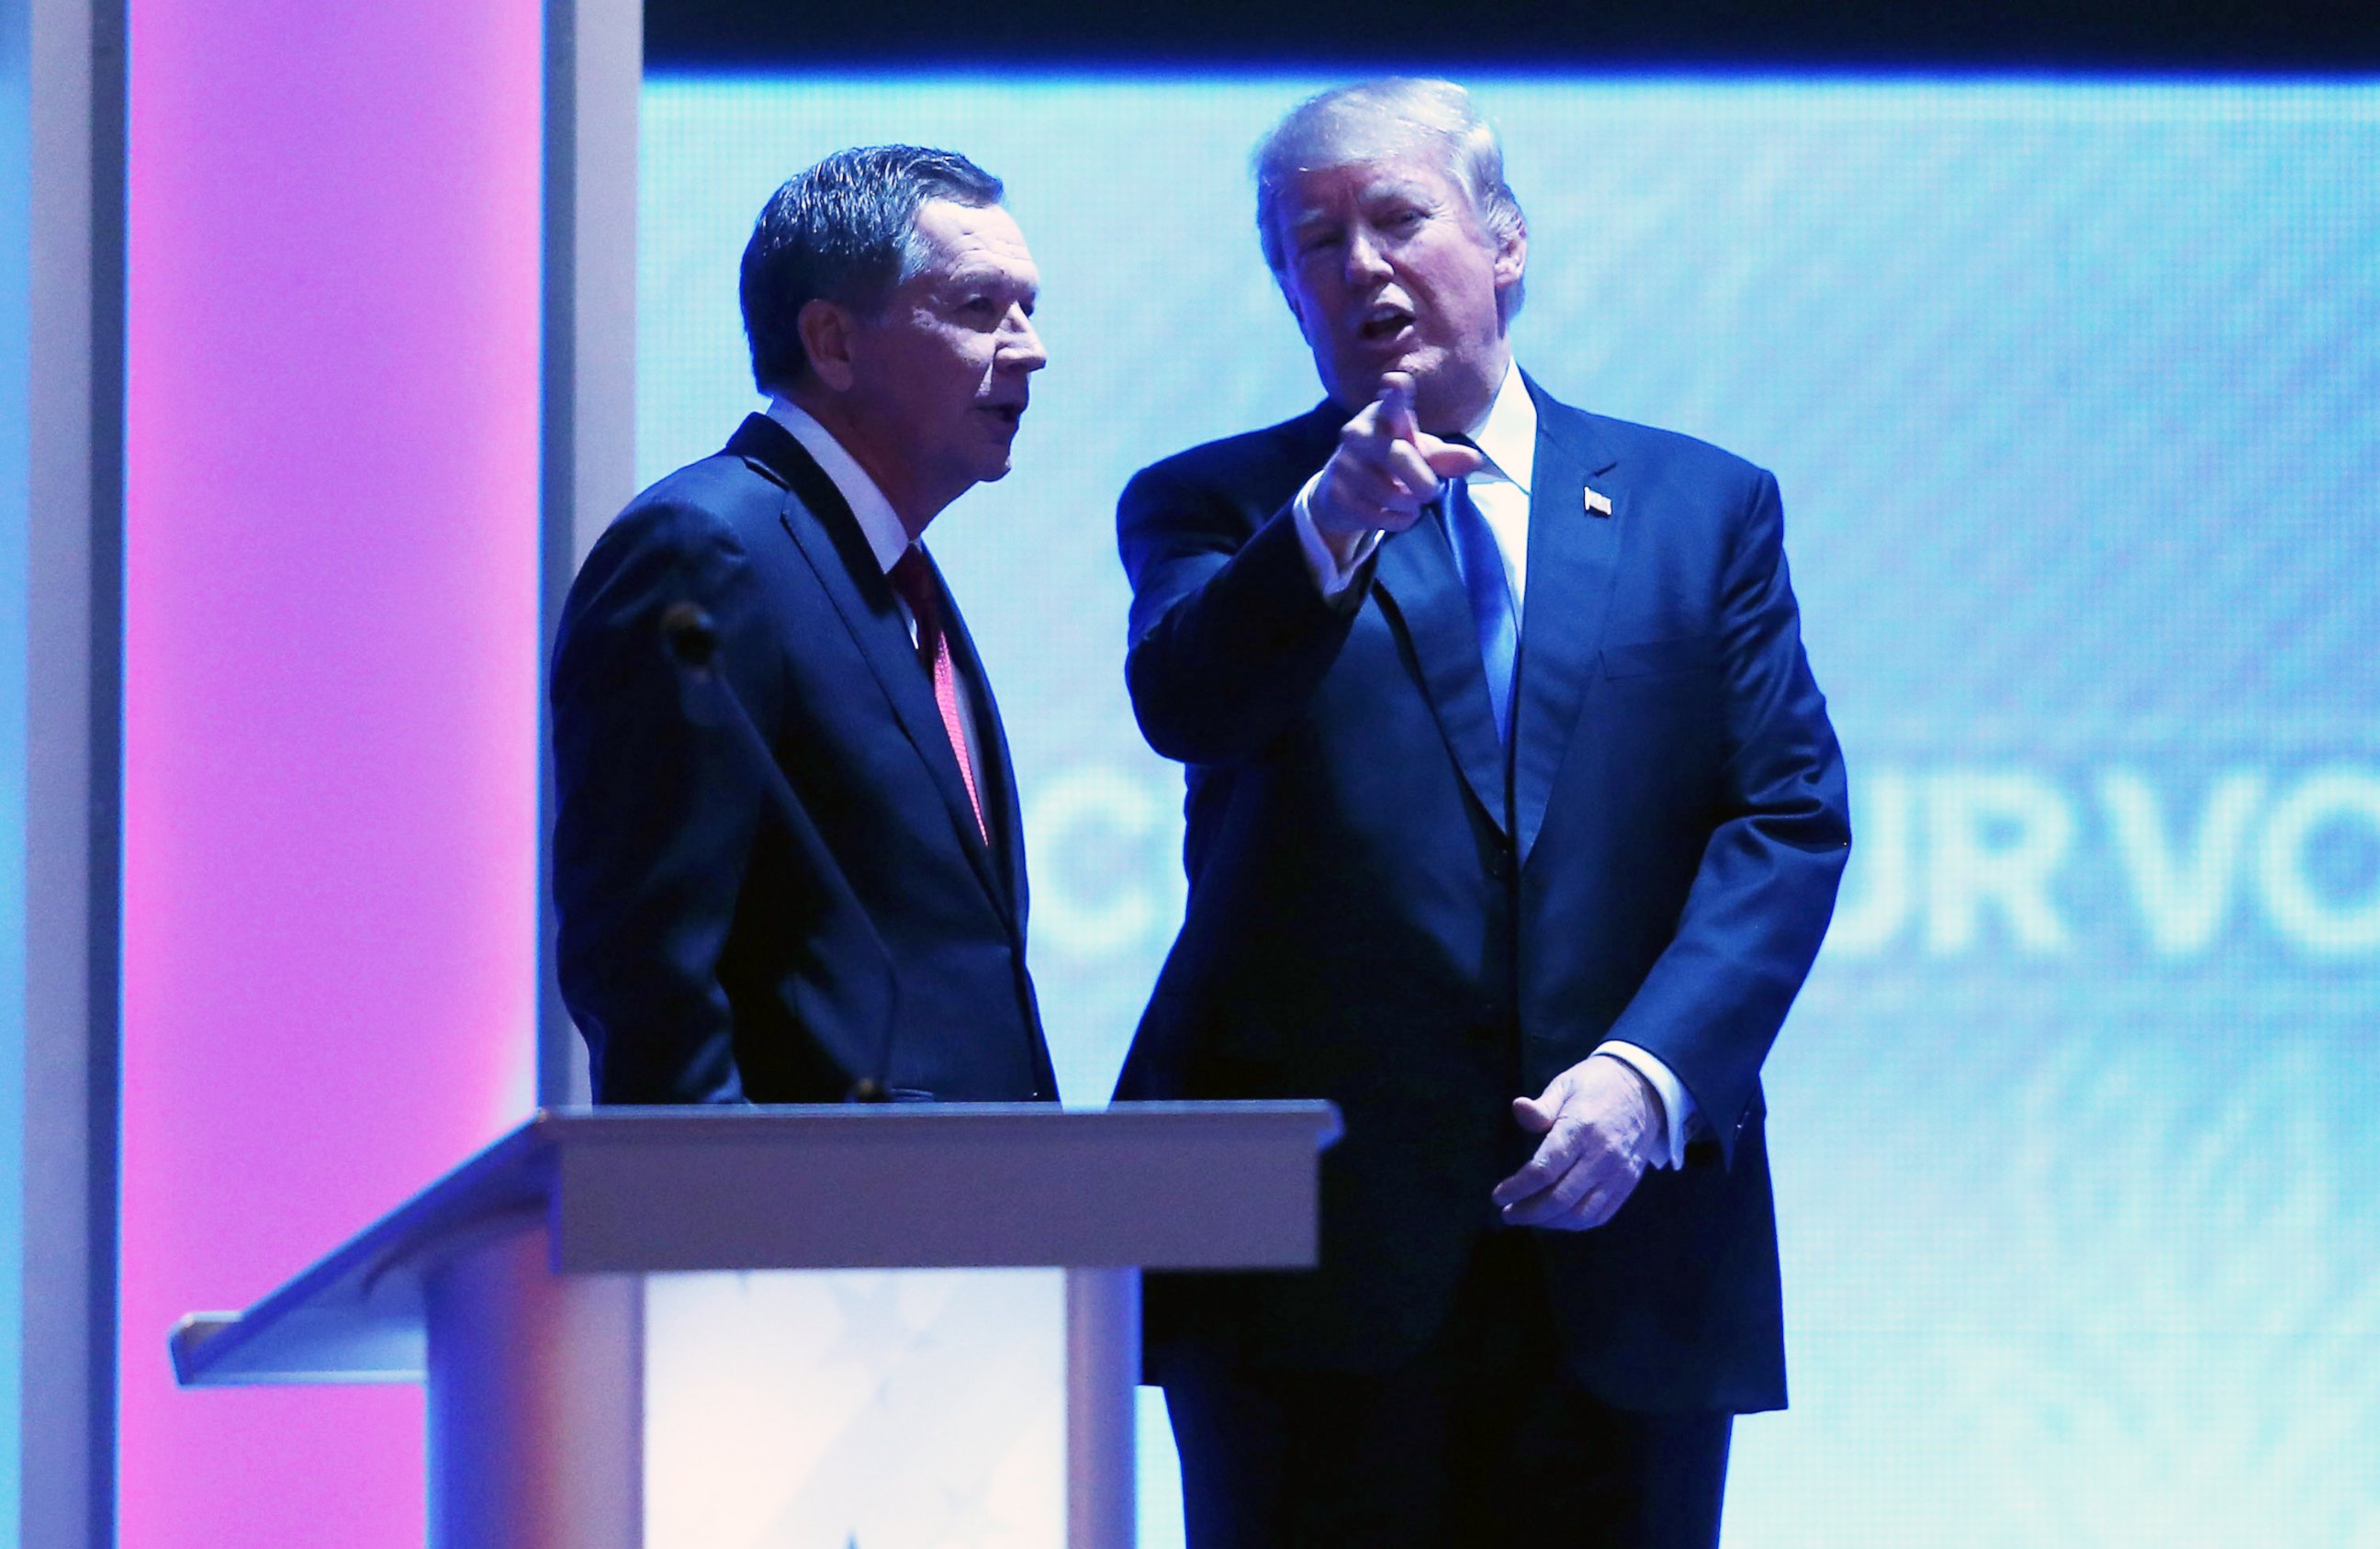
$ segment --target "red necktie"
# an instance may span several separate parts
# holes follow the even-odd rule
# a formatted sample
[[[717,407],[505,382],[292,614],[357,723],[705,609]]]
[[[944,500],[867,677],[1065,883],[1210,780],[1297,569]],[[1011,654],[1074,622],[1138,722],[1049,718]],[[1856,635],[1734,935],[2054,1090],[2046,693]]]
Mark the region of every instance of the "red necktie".
[[[928,671],[944,730],[956,761],[984,843],[990,842],[966,738],[953,659],[941,623],[933,576],[923,550],[914,545],[905,550],[887,575],[917,622],[916,644],[920,662]]]

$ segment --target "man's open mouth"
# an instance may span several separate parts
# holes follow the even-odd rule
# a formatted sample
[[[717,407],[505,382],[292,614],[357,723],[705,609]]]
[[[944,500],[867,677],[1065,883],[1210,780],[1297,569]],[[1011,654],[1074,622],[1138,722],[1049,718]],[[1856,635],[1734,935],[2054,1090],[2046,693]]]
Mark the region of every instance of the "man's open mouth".
[[[1415,321],[1414,314],[1404,308],[1390,303],[1382,303],[1375,306],[1366,313],[1359,328],[1359,334],[1366,342],[1377,342],[1395,337]]]

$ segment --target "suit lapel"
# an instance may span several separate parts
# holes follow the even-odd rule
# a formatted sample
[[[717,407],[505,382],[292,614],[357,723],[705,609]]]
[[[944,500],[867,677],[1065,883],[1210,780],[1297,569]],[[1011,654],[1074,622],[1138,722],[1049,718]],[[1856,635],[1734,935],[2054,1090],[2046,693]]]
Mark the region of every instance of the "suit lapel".
[[[940,794],[955,839],[994,902],[1005,910],[1012,896],[977,829],[975,816],[928,676],[919,667],[916,647],[892,589],[844,498],[789,431],[763,415],[749,416],[726,449],[771,469],[808,514],[788,506],[781,512],[781,524],[808,561],[870,670],[897,723],[925,765]],[[981,708],[989,708],[989,692],[978,670],[970,676]],[[955,662],[964,629],[950,628]]]
[[[1616,571],[1619,526],[1630,514],[1623,490],[1609,481],[1595,487],[1612,502],[1609,515],[1589,511],[1584,501],[1589,479],[1609,473],[1617,464],[1581,416],[1550,399],[1524,378],[1540,415],[1530,504],[1528,575],[1515,696],[1513,767],[1514,818],[1520,859],[1524,865],[1545,817],[1552,788],[1588,687]]]
[[[1411,642],[1426,696],[1439,721],[1451,754],[1475,798],[1500,831],[1511,831],[1503,780],[1503,758],[1486,682],[1475,623],[1441,523],[1427,515],[1404,532],[1385,537],[1378,549],[1374,586]]]

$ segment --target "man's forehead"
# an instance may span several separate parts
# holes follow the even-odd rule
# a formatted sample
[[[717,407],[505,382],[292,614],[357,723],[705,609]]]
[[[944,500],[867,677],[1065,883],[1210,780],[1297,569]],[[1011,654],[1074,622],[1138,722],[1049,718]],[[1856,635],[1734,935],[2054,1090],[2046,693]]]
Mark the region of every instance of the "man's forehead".
[[[1282,190],[1281,206],[1293,219],[1317,212],[1351,196],[1360,203],[1402,197],[1438,200],[1456,192],[1450,177],[1428,158],[1412,153],[1401,153],[1295,170]]]
[[[996,205],[977,207],[936,199],[921,204],[914,226],[931,258],[929,268],[944,274],[975,272],[1031,279],[1037,272],[1020,229],[1005,210]]]

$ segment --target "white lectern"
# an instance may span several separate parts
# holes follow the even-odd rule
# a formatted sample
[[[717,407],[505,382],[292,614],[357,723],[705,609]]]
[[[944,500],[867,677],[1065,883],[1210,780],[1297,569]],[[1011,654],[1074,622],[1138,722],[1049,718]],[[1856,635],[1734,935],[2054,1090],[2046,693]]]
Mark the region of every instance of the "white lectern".
[[[1292,1268],[1314,1263],[1318,1154],[1339,1132],[1328,1103],[1128,1104],[1097,1113],[1038,1105],[622,1108],[541,1112],[242,1313],[192,1313],[173,1331],[172,1359],[184,1386],[422,1381],[427,1387],[430,1542],[439,1549],[626,1549],[645,1543],[649,1448],[658,1445],[648,1368],[647,1299],[692,1272],[1041,1267],[1062,1272],[1062,1323],[1047,1342],[1062,1359],[1062,1514],[1067,1549],[1130,1545],[1133,1529],[1133,1431],[1140,1268]],[[904,1447],[934,1446],[931,1403],[900,1422]],[[759,1365],[727,1379],[769,1382]]]

